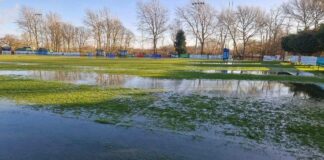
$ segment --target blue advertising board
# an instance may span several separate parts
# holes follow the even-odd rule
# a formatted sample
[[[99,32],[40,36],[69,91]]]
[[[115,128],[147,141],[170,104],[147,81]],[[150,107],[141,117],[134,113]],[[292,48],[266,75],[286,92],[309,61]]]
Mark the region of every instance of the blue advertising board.
[[[228,60],[230,56],[230,50],[226,48],[224,48],[223,59],[224,60]]]
[[[128,51],[126,50],[121,50],[119,54],[120,57],[127,57],[128,55]]]
[[[35,53],[39,55],[47,55],[49,51],[47,49],[43,48],[39,48],[38,51],[37,49]]]
[[[317,60],[317,65],[319,65],[324,66],[324,57],[318,57]]]
[[[113,53],[108,53],[106,56],[109,58],[115,58],[117,56]]]
[[[160,54],[155,53],[150,56],[150,57],[155,59],[162,58],[162,55]]]

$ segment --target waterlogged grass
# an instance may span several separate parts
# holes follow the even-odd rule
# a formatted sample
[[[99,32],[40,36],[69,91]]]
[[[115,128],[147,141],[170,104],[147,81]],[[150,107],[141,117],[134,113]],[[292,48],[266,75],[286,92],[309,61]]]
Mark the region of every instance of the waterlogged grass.
[[[48,82],[36,80],[26,79],[22,79],[15,77],[6,77],[0,76],[0,96],[8,98],[14,100],[19,103],[43,106],[47,106],[69,108],[76,108],[85,107],[101,109],[105,109],[106,106],[109,106],[109,109],[117,110],[122,113],[126,113],[130,110],[127,104],[120,104],[118,101],[124,97],[131,97],[135,99],[133,100],[139,99],[150,92],[149,90],[144,91],[135,89],[112,88],[106,89],[92,86],[80,85],[73,85],[57,82]]]
[[[231,63],[225,63],[221,61],[209,60],[176,59],[113,59],[85,57],[63,57],[41,56],[0,56],[0,62],[5,62],[5,63],[0,64],[0,70],[54,70],[75,71],[98,72],[102,73],[121,74],[134,75],[138,76],[159,78],[178,79],[186,78],[191,79],[203,78],[206,79],[217,79],[260,80],[282,81],[299,82],[324,82],[324,67],[312,67],[296,65],[296,66],[288,63],[272,62],[235,61]],[[290,71],[294,72],[299,71],[307,71],[315,73],[317,77],[298,77],[288,76],[266,75],[261,76],[257,75],[231,75],[212,73],[204,73],[201,71],[208,71],[211,70],[228,70],[251,71]],[[32,65],[25,65],[27,64],[34,64]]]
[[[44,108],[59,114],[71,114],[77,117],[85,117],[102,124],[143,127],[153,129],[162,129],[202,137],[207,136],[212,137],[218,134],[236,137],[243,137],[261,143],[272,143],[293,150],[302,146],[308,147],[312,150],[319,151],[324,155],[324,125],[324,108],[322,96],[317,99],[309,99],[286,97],[280,97],[272,99],[249,97],[231,97],[203,96],[198,94],[182,95],[175,93],[165,93],[160,90],[148,90],[117,88],[102,88],[94,86],[74,85],[57,82],[50,82],[12,77],[0,76],[0,97],[10,99],[20,104],[29,105],[37,108]],[[265,63],[246,61],[241,61],[228,64],[218,61],[175,59],[154,60],[150,59],[128,59],[80,58],[37,56],[0,56],[0,62],[14,62],[12,63],[0,63],[0,70],[50,70],[79,71],[133,75],[156,78],[177,79],[219,79],[281,81],[311,83],[324,83],[324,68],[297,66],[286,63],[269,62]],[[316,77],[304,77],[269,75],[243,75],[200,72],[207,70],[223,70],[262,71],[272,70],[279,71],[295,71],[300,70],[314,72]],[[303,88],[298,86],[294,89]],[[20,64],[27,63],[34,65]]]
[[[322,152],[324,152],[324,114],[323,105],[320,106],[322,107],[317,108],[317,106],[310,106],[297,110],[298,114],[303,115],[304,120],[299,123],[296,123],[288,126],[287,131],[290,134],[294,135],[293,139],[294,138],[304,144],[311,146],[315,145],[319,147]]]
[[[323,133],[324,115],[323,111],[324,107],[320,101],[314,100],[305,100],[297,98],[292,99],[286,97],[276,98],[276,101],[264,99],[260,99],[251,97],[211,97],[196,95],[182,96],[170,93],[162,95],[169,97],[160,100],[155,105],[151,105],[146,112],[146,116],[157,120],[155,126],[165,127],[174,130],[197,133],[202,133],[206,132],[210,136],[214,133],[220,132],[226,135],[237,137],[243,137],[254,140],[261,143],[266,142],[279,145],[285,148],[298,148],[299,145],[304,145],[314,149],[317,149],[324,153],[323,143],[324,137]]]
[[[298,97],[279,97],[274,99],[247,97],[235,97],[205,96],[193,93],[188,95],[181,95],[178,93],[166,92],[159,90],[146,90],[115,88],[99,88],[95,86],[79,86],[56,82],[48,82],[26,79],[22,79],[18,77],[8,77],[0,76],[0,97],[13,100],[18,103],[32,106],[36,109],[45,109],[60,114],[67,114],[83,118],[89,119],[102,124],[140,127],[160,130],[162,129],[179,133],[202,137],[213,137],[220,134],[229,136],[246,138],[261,143],[269,143],[280,146],[293,151],[301,146],[305,146],[310,148],[310,150],[324,152],[323,143],[324,114],[323,101],[320,99],[305,99]]]

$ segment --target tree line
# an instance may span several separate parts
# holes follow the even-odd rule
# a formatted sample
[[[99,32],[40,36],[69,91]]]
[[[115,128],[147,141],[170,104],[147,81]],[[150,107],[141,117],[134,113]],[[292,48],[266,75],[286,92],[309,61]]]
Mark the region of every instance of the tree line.
[[[131,46],[131,42],[135,37],[133,33],[125,27],[119,19],[111,14],[107,8],[103,8],[99,10],[87,10],[84,19],[84,26],[76,26],[67,22],[63,22],[60,15],[54,12],[42,13],[34,8],[26,7],[22,7],[20,11],[19,18],[16,22],[18,26],[23,32],[22,36],[23,42],[17,44],[28,46],[34,46],[34,48],[38,48],[43,47],[53,51],[60,52],[62,51],[67,52],[72,52],[74,51],[83,52],[92,47],[88,44],[93,38],[96,42],[95,48],[109,52],[115,52],[122,49],[125,50]],[[9,43],[9,45],[13,45],[15,40],[14,36],[7,35],[0,40],[0,41]]]
[[[177,7],[175,11],[176,15],[173,20],[170,20],[170,11],[158,0],[149,0],[144,2],[138,2],[136,12],[137,10],[138,31],[143,34],[142,39],[148,40],[152,46],[152,51],[155,53],[168,46],[174,51],[174,44],[163,44],[164,39],[170,37],[171,42],[176,42],[176,35],[181,29],[186,37],[189,45],[189,39],[193,46],[187,48],[189,52],[202,54],[213,53],[220,53],[225,47],[233,49],[234,56],[241,58],[255,54],[263,55],[268,54],[282,54],[284,53],[281,47],[282,42],[282,38],[293,33],[302,32],[308,33],[314,30],[318,30],[324,19],[324,4],[323,0],[290,0],[275,8],[269,10],[265,10],[256,6],[235,6],[230,2],[228,7],[218,10],[206,0],[188,0],[187,5]],[[93,48],[102,49],[107,52],[115,52],[121,49],[128,49],[133,47],[134,42],[139,41],[131,31],[125,27],[121,21],[115,16],[110,13],[108,8],[104,8],[97,10],[87,10],[85,13],[83,26],[78,26],[62,21],[61,17],[56,13],[51,12],[47,13],[42,13],[33,8],[23,7],[20,12],[20,15],[17,23],[20,29],[24,31],[22,35],[23,43],[30,46],[39,47],[45,47],[55,51],[84,51],[93,44]],[[0,42],[7,41],[13,38],[9,36],[4,40],[0,38]]]
[[[167,31],[167,27],[169,24],[172,33],[176,33],[180,30],[184,30],[190,36],[196,39],[195,52],[198,53],[197,49],[199,48],[199,53],[202,54],[206,53],[205,49],[211,49],[215,52],[221,52],[226,47],[232,47],[236,56],[241,58],[245,57],[247,52],[256,52],[262,54],[278,54],[283,53],[281,46],[281,38],[297,30],[309,30],[313,28],[317,29],[319,25],[324,19],[324,0],[291,0],[276,8],[274,8],[269,11],[265,11],[259,7],[249,6],[239,6],[235,7],[232,5],[218,12],[211,4],[206,1],[200,0],[193,0],[185,6],[176,8],[176,18],[173,23],[168,24],[168,12],[166,7],[162,6],[159,0],[152,0],[144,4],[140,3],[138,16],[141,30],[145,31],[152,40],[154,51],[156,51],[157,41],[163,37],[163,33]],[[175,34],[171,34],[174,42],[178,44]]]

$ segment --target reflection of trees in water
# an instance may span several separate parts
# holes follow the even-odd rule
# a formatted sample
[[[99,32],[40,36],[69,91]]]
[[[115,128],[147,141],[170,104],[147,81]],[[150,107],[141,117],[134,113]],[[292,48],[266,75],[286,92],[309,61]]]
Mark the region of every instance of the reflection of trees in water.
[[[305,94],[296,94],[295,91],[290,89],[290,86],[284,85],[283,83],[268,81],[259,81],[237,80],[204,80],[200,79],[194,80],[172,80],[154,79],[146,78],[142,81],[140,78],[133,82],[131,87],[139,87],[144,86],[147,88],[162,88],[167,89],[173,91],[185,93],[200,92],[213,91],[215,94],[227,96],[250,96],[273,97],[286,96],[290,97],[299,96],[306,99]]]
[[[217,91],[224,94],[228,95],[241,96],[245,95],[254,96],[280,96],[281,94],[286,94],[293,95],[287,92],[285,93],[284,90],[288,90],[288,88],[283,86],[283,84],[275,82],[259,81],[234,80],[196,80],[191,83],[187,83],[187,88],[196,89],[194,90],[203,91]]]
[[[82,77],[80,73],[76,72],[57,71],[44,71],[38,70],[40,71],[33,71],[32,76],[38,78],[42,80],[48,80],[63,81],[67,81],[69,82],[78,80],[85,77]]]
[[[318,98],[323,98],[323,90],[315,85],[305,85],[292,83],[286,84],[276,82],[266,81],[231,80],[204,80],[200,79],[194,80],[169,80],[134,77],[123,75],[114,75],[102,73],[89,73],[74,71],[76,72],[56,71],[33,71],[32,76],[42,80],[51,80],[69,82],[77,83],[79,80],[86,84],[94,84],[104,86],[118,86],[125,87],[125,84],[132,84],[126,87],[137,88],[162,88],[178,92],[189,93],[196,91],[201,92],[212,91],[221,95],[234,96],[250,96],[273,97],[286,96],[307,98],[307,96]]]
[[[98,84],[104,86],[120,86],[124,84],[126,80],[126,76],[124,75],[118,75],[102,74],[98,74],[96,78],[97,85]]]
[[[127,76],[123,75],[113,75],[102,73],[89,73],[74,71],[76,72],[70,71],[69,72],[63,71],[33,71],[32,76],[42,80],[50,80],[68,82],[73,82],[84,81],[90,83],[88,84],[92,84],[94,83],[98,85],[105,86],[119,86],[125,83],[126,79]]]
[[[311,84],[307,84],[293,83],[286,83],[288,84],[284,84],[289,87],[292,93],[293,91],[295,97],[296,96],[302,96],[306,98],[307,98],[307,94],[309,97],[323,99],[324,97],[324,90],[319,86]]]

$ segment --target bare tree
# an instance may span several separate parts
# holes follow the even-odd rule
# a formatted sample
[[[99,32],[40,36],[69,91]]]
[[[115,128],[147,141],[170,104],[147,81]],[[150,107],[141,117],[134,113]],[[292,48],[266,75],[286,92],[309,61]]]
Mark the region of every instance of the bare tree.
[[[163,37],[163,33],[167,31],[167,24],[168,20],[167,18],[168,10],[160,4],[159,0],[150,0],[149,2],[145,3],[138,3],[138,11],[139,29],[144,32],[148,34],[152,38],[153,42],[153,47],[154,53],[157,53],[157,48],[158,40]]]
[[[118,40],[121,40],[123,36],[123,32],[125,29],[121,22],[117,19],[113,19],[111,22],[111,29],[110,33],[111,31],[112,45],[112,49],[115,53],[117,50],[116,50],[117,48],[117,44]]]
[[[32,47],[32,43],[33,43],[30,39],[30,35],[26,32],[22,32],[22,34],[20,35],[22,43],[23,43],[23,45],[27,47],[28,45],[28,47]]]
[[[67,50],[66,48],[65,51],[71,52],[71,46],[75,37],[75,27],[72,25],[67,23],[63,23],[62,26],[62,35],[63,39],[67,46]]]
[[[131,47],[131,44],[135,38],[135,37],[134,33],[127,29],[126,28],[124,35],[124,50],[126,50]]]
[[[320,23],[323,22],[324,18],[324,1],[322,0],[311,0],[312,2],[311,6],[312,14],[313,15],[312,18],[314,22],[314,26],[316,30],[318,28]]]
[[[234,49],[236,54],[240,53],[239,52],[238,47],[237,36],[238,38],[238,21],[237,17],[235,13],[236,12],[229,8],[224,10],[223,10],[218,17],[219,20],[219,24],[225,28],[226,28],[227,31],[226,31],[229,35],[233,43]]]
[[[90,37],[91,35],[91,31],[87,29],[84,27],[79,27],[75,28],[75,38],[79,53],[80,52],[81,52],[83,47],[85,47],[87,41]]]
[[[215,29],[217,19],[216,16],[216,12],[214,8],[212,6],[205,2],[195,1],[193,0],[192,3],[191,3],[186,6],[182,8],[178,8],[177,11],[179,18],[185,22],[186,26],[200,42],[201,47],[200,51],[202,55],[204,52],[205,43],[208,38],[214,34],[216,27]]]
[[[42,44],[42,46],[46,48],[51,49],[50,31],[48,27],[48,19],[47,21],[46,17],[42,17],[42,18],[39,25],[40,25],[40,44]]]
[[[286,17],[283,13],[283,12],[282,8],[274,8],[276,9],[271,9],[267,16],[265,16],[269,18],[266,18],[266,24],[267,25],[263,26],[263,29],[266,34],[265,39],[266,37],[264,44],[260,44],[263,45],[264,45],[264,53],[277,53],[277,51],[280,45],[278,45],[282,35],[284,29],[283,28],[285,24]]]
[[[266,23],[264,17],[264,12],[262,12],[260,8],[245,6],[238,6],[236,13],[237,19],[238,20],[237,23],[238,23],[237,27],[239,35],[242,41],[242,46],[243,44],[242,50],[240,56],[242,58],[244,58],[246,50],[246,48],[250,39],[256,35],[259,31]]]
[[[55,51],[60,51],[61,47],[62,35],[62,25],[60,16],[58,14],[51,12],[46,15],[47,23],[47,28],[49,32],[49,38],[51,42],[51,49],[53,49]]]
[[[8,34],[4,36],[5,37],[0,38],[0,46],[4,46],[6,45],[12,47],[13,49],[19,47],[21,44],[21,42],[16,36]]]
[[[111,51],[111,43],[112,45],[111,41],[112,33],[111,34],[112,26],[112,17],[110,12],[108,8],[102,8],[104,9],[100,10],[100,15],[102,18],[102,25],[105,36],[105,50],[109,52]]]
[[[34,39],[36,46],[36,48],[39,48],[39,38],[40,26],[39,26],[41,18],[41,13],[32,8],[26,7],[25,6],[21,8],[19,17],[17,21],[18,26],[23,30],[29,34],[30,41],[33,41]]]
[[[192,3],[191,3],[186,6],[182,8],[178,8],[177,11],[179,18],[185,22],[187,28],[191,29],[190,30],[199,41],[201,46],[200,45],[201,48],[200,53],[203,54],[206,40],[215,33],[216,25],[217,24],[216,11],[212,6],[205,2],[195,1],[193,0]]]
[[[87,11],[86,12],[86,17],[84,21],[85,24],[90,27],[92,31],[97,44],[97,49],[102,49],[102,37],[104,28],[103,27],[103,23],[101,15],[100,17],[100,12],[97,12],[89,10]]]
[[[285,13],[295,20],[303,25],[303,29],[306,30],[310,29],[313,25],[316,29],[317,28],[319,24],[324,18],[324,13],[323,0],[291,0],[287,3],[283,4],[283,6]]]
[[[226,41],[229,34],[228,32],[229,32],[226,26],[225,26],[220,22],[219,22],[216,27],[217,33],[216,31],[215,37],[216,35],[215,39],[216,47],[214,50],[219,52],[220,54],[222,51],[226,46]]]

